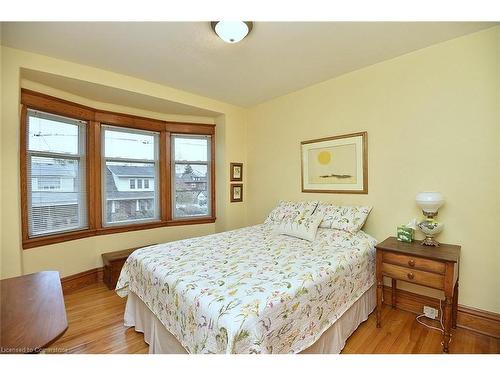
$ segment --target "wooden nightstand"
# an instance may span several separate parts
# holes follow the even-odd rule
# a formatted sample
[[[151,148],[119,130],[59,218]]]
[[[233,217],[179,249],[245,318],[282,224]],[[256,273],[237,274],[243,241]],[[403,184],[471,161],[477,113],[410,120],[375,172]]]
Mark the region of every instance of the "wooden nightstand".
[[[381,314],[383,295],[383,276],[392,278],[392,308],[396,307],[396,284],[398,280],[420,285],[443,291],[445,297],[443,309],[443,323],[444,327],[443,342],[443,351],[448,353],[451,328],[456,328],[456,322],[458,298],[459,261],[460,251],[460,246],[441,243],[439,247],[432,247],[421,245],[419,240],[408,243],[399,241],[394,237],[390,237],[376,246],[377,309],[377,327],[380,327]]]

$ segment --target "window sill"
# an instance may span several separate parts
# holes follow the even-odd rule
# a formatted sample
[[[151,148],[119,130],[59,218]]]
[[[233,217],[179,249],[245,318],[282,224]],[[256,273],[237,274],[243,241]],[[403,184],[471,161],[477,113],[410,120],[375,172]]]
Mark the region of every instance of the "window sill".
[[[211,223],[215,222],[215,218],[213,217],[203,217],[199,218],[184,218],[180,219],[180,218],[167,221],[167,225],[170,226],[189,225],[196,224],[200,224]]]
[[[125,232],[158,228],[163,227],[186,225],[193,225],[213,223],[216,221],[216,217],[205,217],[207,218],[187,219],[180,219],[165,221],[151,222],[140,224],[117,226],[94,229],[90,229],[60,234],[56,234],[48,236],[24,239],[22,243],[23,249],[27,249],[65,242],[88,237]]]

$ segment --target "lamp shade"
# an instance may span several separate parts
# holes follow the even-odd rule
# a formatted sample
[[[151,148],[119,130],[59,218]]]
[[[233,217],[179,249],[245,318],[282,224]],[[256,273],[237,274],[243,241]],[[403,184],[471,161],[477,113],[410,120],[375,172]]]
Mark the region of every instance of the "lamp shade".
[[[416,202],[424,212],[432,213],[436,213],[441,206],[444,202],[444,198],[442,194],[438,192],[419,192],[416,197]]]

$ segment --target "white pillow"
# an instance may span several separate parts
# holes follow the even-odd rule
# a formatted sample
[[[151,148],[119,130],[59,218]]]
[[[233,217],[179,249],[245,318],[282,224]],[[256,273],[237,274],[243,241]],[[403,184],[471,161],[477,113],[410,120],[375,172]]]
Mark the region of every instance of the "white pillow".
[[[307,214],[313,213],[318,205],[318,201],[305,201],[301,202],[287,201],[282,201],[279,202],[278,206],[273,209],[264,222],[266,224],[279,224],[283,221],[290,221],[298,215],[302,213]]]
[[[323,212],[316,212],[312,214],[308,212],[303,212],[296,216],[292,219],[283,221],[276,226],[276,232],[279,234],[283,234],[311,241],[315,239],[317,230],[319,225],[323,218]]]
[[[333,204],[320,202],[318,206],[318,211],[321,211],[324,215],[323,219],[319,226],[321,228],[327,228],[344,230],[350,233],[356,233],[362,228],[367,219],[372,207],[368,206],[337,206]]]

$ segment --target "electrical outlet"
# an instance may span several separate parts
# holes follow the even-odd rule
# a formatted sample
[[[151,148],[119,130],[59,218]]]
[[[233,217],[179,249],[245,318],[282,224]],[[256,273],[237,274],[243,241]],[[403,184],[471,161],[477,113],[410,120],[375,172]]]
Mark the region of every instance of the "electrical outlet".
[[[439,313],[437,309],[428,306],[424,306],[423,311],[425,316],[431,319],[435,319],[437,318]]]

